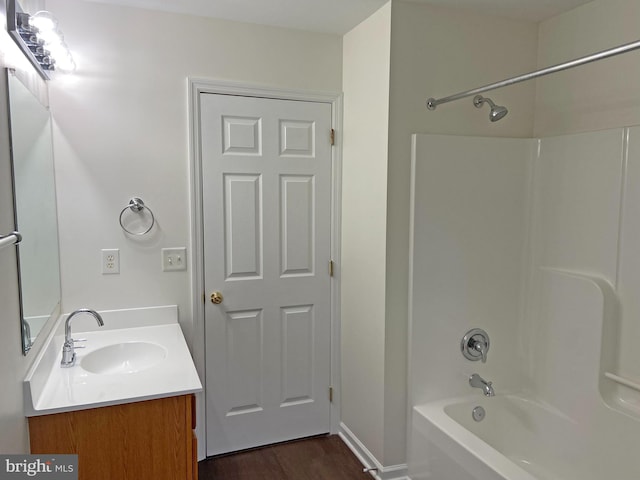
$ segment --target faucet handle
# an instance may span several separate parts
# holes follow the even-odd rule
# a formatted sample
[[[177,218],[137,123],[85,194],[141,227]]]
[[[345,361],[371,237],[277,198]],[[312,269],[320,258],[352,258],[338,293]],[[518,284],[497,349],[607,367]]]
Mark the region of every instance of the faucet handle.
[[[486,363],[488,353],[490,346],[490,342],[488,334],[483,329],[475,328],[468,331],[464,336],[461,342],[461,351],[464,357],[472,361],[482,360],[483,363]]]
[[[487,344],[481,340],[474,338],[473,337],[470,341],[470,346],[475,350],[480,353],[482,363],[486,363],[487,357]]]
[[[72,339],[73,342],[85,342],[88,340],[84,338],[82,339]],[[80,347],[75,347],[78,348]]]

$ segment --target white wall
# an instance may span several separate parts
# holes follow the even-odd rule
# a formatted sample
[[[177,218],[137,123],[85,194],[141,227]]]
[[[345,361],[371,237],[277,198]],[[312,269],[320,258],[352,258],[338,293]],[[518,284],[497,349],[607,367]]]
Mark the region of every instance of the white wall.
[[[637,85],[640,74],[640,51],[636,51],[538,79],[535,114],[535,136],[544,136],[598,130],[640,124],[640,90]],[[636,0],[596,0],[580,7],[542,22],[539,29],[538,66],[545,67],[638,40],[638,26],[640,22],[640,3]]]
[[[640,336],[640,297],[637,293],[640,287],[640,215],[638,211],[640,203],[640,126],[629,128],[628,137],[623,139],[623,145],[625,157],[625,183],[623,187],[622,211],[618,265],[617,292],[620,298],[623,315],[619,323],[613,326],[610,347],[613,353],[608,359],[606,350],[603,357],[603,367],[609,369],[621,376],[632,379],[640,385],[640,352],[637,347],[637,340]],[[636,413],[640,415],[640,393],[625,387],[609,384],[617,399],[636,406]]]
[[[410,349],[410,406],[418,405],[438,399],[477,394],[468,384],[468,377],[475,372],[492,382],[497,393],[505,393],[520,389],[524,363],[518,338],[524,287],[524,269],[526,264],[528,195],[531,164],[537,144],[534,140],[422,134],[414,136],[412,200],[412,251]],[[489,334],[490,346],[486,363],[468,361],[460,352],[460,341],[471,328],[481,328]],[[430,453],[411,448],[408,460],[410,475],[418,475]]]
[[[536,163],[532,231],[532,249],[526,326],[522,333],[530,378],[526,385],[535,396],[574,417],[597,411],[602,407],[600,395],[614,407],[640,417],[640,396],[637,391],[604,377],[607,372],[640,385],[640,373],[637,340],[640,329],[638,321],[640,277],[637,268],[640,257],[637,240],[639,233],[638,199],[640,179],[640,128],[634,127],[552,137],[542,139],[539,158]],[[593,284],[590,288],[580,287],[586,280]],[[580,417],[579,421],[592,425],[589,419]]]
[[[546,212],[554,212],[555,222],[548,220],[542,230],[548,235],[546,251],[538,253],[545,263],[579,269],[604,278],[615,288],[619,298],[621,316],[609,324],[605,323],[602,366],[636,382],[640,381],[640,373],[634,340],[638,334],[637,269],[640,253],[635,246],[639,235],[636,217],[638,170],[638,132],[637,128],[628,130],[600,131],[594,134],[569,136],[564,139],[547,139],[542,142],[546,146],[547,164],[539,167],[562,172],[569,183],[550,191],[564,202],[547,205]],[[640,124],[640,91],[637,80],[640,76],[640,52],[636,51],[539,79],[536,83],[535,135],[540,136],[569,134],[636,125]],[[543,67],[638,40],[638,25],[640,21],[640,3],[635,0],[597,0],[541,23],[539,29],[538,66]],[[607,380],[602,380],[602,392],[609,401],[623,401],[627,406],[639,404],[637,392]],[[532,371],[539,384],[546,380],[544,366],[534,360],[530,351]],[[568,247],[567,235],[572,235],[580,248]],[[573,195],[569,195],[566,187],[572,187]],[[622,209],[619,215],[615,213],[620,204]],[[568,362],[567,369],[576,364]],[[565,222],[565,230],[558,227]]]
[[[405,462],[405,423],[397,420],[406,416],[407,297],[409,272],[409,209],[411,134],[416,132],[511,137],[529,137],[533,129],[534,84],[525,84],[511,87],[495,93],[491,98],[511,109],[508,118],[494,124],[488,121],[488,107],[478,111],[469,99],[439,106],[435,112],[427,110],[425,104],[428,97],[445,96],[536,68],[537,26],[532,23],[488,16],[459,10],[433,7],[405,1],[394,1],[392,14],[390,116],[387,198],[386,305],[385,359],[388,381],[385,385],[386,397],[386,459],[393,463]],[[487,28],[494,22],[500,22],[500,29]]]
[[[384,466],[406,462],[407,346],[407,318],[409,223],[410,140],[412,132],[427,132],[503,136],[530,136],[533,129],[534,84],[520,85],[505,90],[495,99],[511,108],[509,120],[494,124],[488,121],[488,110],[478,111],[470,101],[441,106],[433,113],[425,108],[427,96],[441,96],[536,68],[537,28],[535,24],[499,18],[501,29],[486,29],[497,18],[396,0],[391,3],[391,14],[379,12],[344,37],[344,63],[345,121],[343,221],[343,350],[343,417],[347,426],[354,425],[354,432]],[[390,23],[390,83],[385,91],[386,72],[378,71],[387,59],[387,31]]]
[[[384,390],[388,379],[385,369],[385,299],[384,294],[387,167],[387,142],[388,134],[391,3],[387,3],[373,15],[344,36],[343,47],[344,133],[343,138],[343,153],[341,307],[342,421],[381,463],[384,459],[385,437],[384,425],[385,405]]]
[[[542,139],[534,173],[531,230],[531,255],[527,273],[529,280],[526,315],[521,335],[527,378],[525,388],[532,395],[570,415],[580,415],[586,405],[596,404],[599,399],[597,389],[603,321],[602,293],[584,281],[594,277],[606,283],[611,291],[617,287],[618,281],[621,210],[626,161],[625,132],[621,129],[552,137]],[[626,214],[632,218],[637,216],[637,205]],[[623,303],[621,312],[624,318],[628,318],[628,312]],[[608,354],[616,346],[607,345]]]
[[[523,359],[517,341],[522,297],[526,249],[529,174],[536,145],[534,140],[415,134],[414,158],[412,235],[413,249],[411,305],[412,309],[411,364],[412,405],[457,395],[472,394],[467,379],[473,373],[478,373],[495,384],[496,391],[509,391],[518,388]],[[460,340],[470,328],[483,328],[489,335],[491,344],[486,364],[470,362],[460,353]]]
[[[17,276],[16,249],[11,246],[0,251],[0,351],[0,383],[2,387],[0,398],[0,452],[8,454],[13,453],[27,453],[29,449],[26,417],[24,417],[22,382],[26,372],[42,344],[42,338],[35,344],[28,356],[22,356],[19,295]],[[13,205],[13,191],[11,181],[11,160],[9,148],[9,133],[7,97],[7,87],[3,70],[0,82],[0,234],[5,234],[14,230]],[[0,16],[3,27],[0,31],[0,68],[15,68],[17,73],[31,88],[38,97],[46,102],[46,85],[36,74],[6,31],[5,2],[0,2]],[[34,12],[41,8],[42,3],[38,0],[22,2],[26,11]]]
[[[286,88],[338,92],[341,86],[341,37],[335,36],[71,0],[47,0],[47,6],[58,18],[66,40],[77,60],[78,70],[74,75],[52,81],[50,85],[51,104],[55,122],[54,132],[61,240],[63,309],[67,311],[86,306],[97,309],[124,308],[178,303],[182,325],[189,339],[191,335],[189,272],[161,272],[160,248],[189,245],[188,130],[187,78],[191,76],[240,81]],[[131,238],[125,235],[118,224],[118,215],[132,196],[140,196],[156,215],[157,227],[146,237]],[[100,249],[120,248],[120,275],[100,275]]]

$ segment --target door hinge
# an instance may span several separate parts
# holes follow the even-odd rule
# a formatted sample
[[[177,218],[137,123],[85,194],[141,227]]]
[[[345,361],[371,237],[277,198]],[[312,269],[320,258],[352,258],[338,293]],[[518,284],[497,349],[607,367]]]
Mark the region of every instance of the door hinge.
[[[331,129],[330,134],[330,143],[332,146],[335,145],[335,130],[333,129]]]
[[[329,274],[332,278],[334,275],[334,262],[335,261],[331,260],[329,262]]]
[[[333,401],[333,387],[330,386],[329,389],[329,400],[331,404]]]

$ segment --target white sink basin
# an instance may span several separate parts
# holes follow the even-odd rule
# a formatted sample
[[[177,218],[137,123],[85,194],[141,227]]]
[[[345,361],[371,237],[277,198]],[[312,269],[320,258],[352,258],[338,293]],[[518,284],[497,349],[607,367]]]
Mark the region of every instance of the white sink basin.
[[[75,335],[86,339],[86,349],[76,349],[76,364],[69,368],[61,368],[60,363],[64,339],[64,316],[60,316],[26,375],[24,383],[24,410],[27,417],[97,408],[200,392],[202,387],[178,320],[177,306],[169,305],[125,310],[100,311],[106,325],[100,329],[95,322],[89,321],[76,325]]]
[[[167,357],[167,350],[160,345],[154,343],[144,342],[125,342],[106,346],[98,349],[86,354],[80,361],[80,366],[86,371],[97,374],[117,374],[138,372],[150,368]]]

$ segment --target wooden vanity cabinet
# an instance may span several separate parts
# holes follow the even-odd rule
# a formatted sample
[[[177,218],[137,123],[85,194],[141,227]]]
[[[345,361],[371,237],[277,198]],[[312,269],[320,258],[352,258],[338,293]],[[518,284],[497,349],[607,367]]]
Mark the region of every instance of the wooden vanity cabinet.
[[[183,395],[133,403],[33,417],[29,418],[31,454],[78,454],[78,464],[79,480],[197,480],[197,442],[194,431],[195,425],[195,403],[193,395]]]

